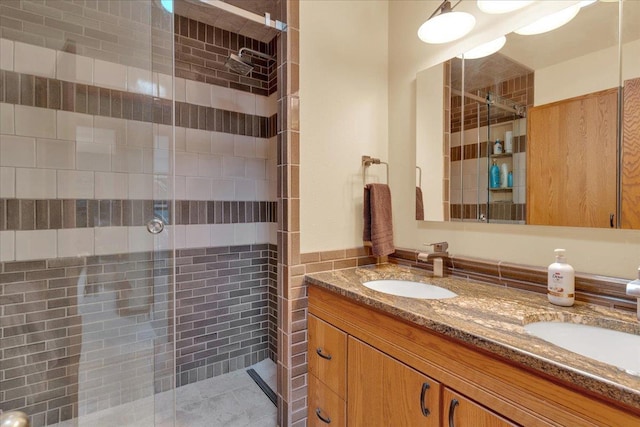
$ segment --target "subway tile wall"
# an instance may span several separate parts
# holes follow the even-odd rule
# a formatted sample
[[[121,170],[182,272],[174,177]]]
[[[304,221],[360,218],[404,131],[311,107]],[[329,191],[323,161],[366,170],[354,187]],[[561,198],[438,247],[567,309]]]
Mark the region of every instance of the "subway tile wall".
[[[172,66],[172,57],[171,16],[163,12],[159,5],[153,2],[131,1],[50,1],[4,0],[2,4],[2,20],[0,24],[0,37],[32,46],[30,50],[35,51],[40,47],[77,54],[110,64],[114,63],[126,65],[148,70],[152,69],[171,75]],[[39,68],[41,61],[37,55],[29,64]],[[49,65],[52,65],[50,51],[42,51]],[[109,66],[105,69],[97,67],[102,70],[105,78],[109,79]],[[81,68],[85,70],[86,61]],[[154,36],[152,41],[150,35]]]
[[[500,123],[514,119],[514,114],[497,108],[492,109],[491,114],[491,123],[488,122],[488,116],[486,113],[486,105],[481,105],[476,101],[470,98],[464,98],[464,120],[462,117],[462,98],[458,95],[451,95],[451,133],[458,132],[462,129],[462,123],[464,123],[464,130],[469,129]],[[514,103],[525,107],[529,107],[533,106],[534,93],[534,72],[529,74],[517,77],[483,88],[474,91],[480,96],[484,97],[488,93],[493,94],[498,102],[507,101],[508,105]]]
[[[449,156],[450,188],[450,219],[456,221],[477,221],[483,216],[491,222],[522,223],[526,220],[526,146],[527,142],[525,118],[513,121],[505,122],[491,126],[492,138],[504,140],[505,131],[510,130],[513,134],[513,154],[493,157],[493,143],[487,141],[487,127],[473,128],[451,134]],[[513,185],[510,189],[495,192],[488,189],[489,160],[496,160],[496,164],[506,163],[509,171],[513,172]]]
[[[149,396],[171,388],[174,384],[172,323],[173,315],[173,269],[176,274],[176,323],[177,369],[174,380],[178,386],[243,368],[267,357],[275,358],[276,344],[275,245],[262,244],[178,250],[174,259],[171,251],[161,251],[0,263],[0,298],[2,302],[0,396],[4,410],[19,409],[31,414],[34,427],[43,426]]]
[[[241,48],[249,48],[273,56],[276,52],[276,41],[275,37],[270,43],[265,43],[181,16],[175,15],[175,38],[176,42],[175,63],[175,76],[190,80],[197,81],[261,95],[267,96],[275,92],[277,88],[277,61],[251,56],[251,62],[254,68],[248,76],[242,76],[226,69],[224,65],[230,54],[237,54]]]
[[[140,398],[171,387],[175,383],[180,385],[240,368],[267,357],[276,359],[277,313],[275,260],[276,256],[276,79],[275,64],[265,63],[247,79],[218,73],[213,80],[190,71],[172,80],[171,48],[187,53],[188,35],[170,35],[171,24],[155,2],[2,1],[0,27],[0,273],[2,324],[2,363],[0,400],[33,413],[34,426],[44,425]],[[168,336],[173,271],[177,278],[178,335]],[[170,218],[163,234],[152,237],[143,225],[149,212]],[[277,43],[263,44],[227,34],[229,39],[272,54]],[[177,373],[169,367],[173,339],[181,346]],[[237,46],[232,44],[217,53],[218,62]],[[104,367],[120,367],[120,376]],[[165,201],[177,198],[175,210]],[[168,100],[175,93],[175,112]],[[167,251],[178,247],[175,260]],[[175,163],[169,149],[175,145]],[[175,120],[175,140],[170,120]]]
[[[130,208],[149,204],[152,199],[164,200],[173,195],[179,200],[178,213],[186,212],[184,207],[197,202],[213,202],[210,213],[223,209],[218,218],[194,221],[176,217],[175,225],[212,224],[253,224],[222,230],[206,229],[206,240],[201,231],[183,230],[182,234],[195,237],[185,245],[239,244],[275,241],[275,224],[267,229],[257,223],[265,221],[275,223],[274,204],[275,196],[275,99],[184,79],[176,79],[176,94],[185,101],[176,103],[175,121],[179,126],[175,128],[175,165],[169,151],[173,136],[170,124],[172,116],[170,101],[163,98],[171,86],[162,74],[146,75],[149,85],[135,86],[143,80],[128,77],[140,76],[143,70],[116,64],[109,65],[120,70],[121,84],[110,83],[124,91],[79,83],[83,80],[108,84],[95,73],[97,60],[40,47],[54,58],[53,69],[60,69],[64,61],[87,63],[86,70],[94,70],[94,75],[73,75],[73,82],[48,77],[50,65],[19,65],[27,61],[15,52],[30,48],[22,43],[2,39],[2,48],[14,58],[8,70],[0,70],[0,102],[0,112],[2,119],[0,131],[0,214],[0,230],[41,230],[48,219],[56,229],[60,207],[68,214],[62,228],[85,226],[84,216],[72,226],[74,199],[77,213],[88,209],[87,226],[91,226],[91,212],[98,214],[93,226],[142,226],[138,220],[128,221]],[[8,236],[3,247],[0,260],[22,260],[26,252],[17,250],[26,235]],[[124,250],[123,245],[96,245],[95,253],[105,253],[96,247]],[[31,233],[42,241],[51,233]],[[73,255],[87,255],[86,246]],[[15,69],[23,69],[36,74],[17,73]],[[145,88],[159,97],[144,94]],[[176,177],[173,182],[169,175],[175,171]],[[132,234],[126,230],[117,230],[121,234]],[[102,210],[94,208],[96,204],[104,206]]]
[[[445,134],[445,138],[450,137],[449,146],[445,146],[445,152],[449,154],[447,161],[449,168],[449,181],[444,184],[449,193],[449,207],[446,216],[455,221],[478,221],[482,216],[493,222],[522,223],[526,220],[526,123],[516,118],[514,114],[497,108],[491,109],[491,119],[489,123],[487,107],[469,98],[464,99],[464,119],[462,115],[462,100],[460,96],[452,95],[447,101],[450,107],[450,117],[445,122],[445,130],[450,130],[450,134]],[[474,91],[481,96],[491,92],[497,101],[509,104],[514,103],[528,107],[533,106],[534,86],[534,73],[529,73]],[[513,157],[496,158],[497,164],[506,163],[509,171],[513,172],[513,186],[510,191],[492,192],[488,190],[489,165],[486,158],[493,153],[493,144],[496,139],[504,141],[506,129],[513,131]],[[451,73],[445,75],[445,83],[450,83]],[[489,124],[491,128],[491,136],[486,135]]]

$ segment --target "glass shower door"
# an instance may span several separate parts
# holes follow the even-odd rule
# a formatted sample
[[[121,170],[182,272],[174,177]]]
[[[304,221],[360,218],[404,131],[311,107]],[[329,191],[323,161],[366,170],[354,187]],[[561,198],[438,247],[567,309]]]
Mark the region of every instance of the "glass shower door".
[[[173,426],[174,349],[173,338],[174,289],[173,192],[173,15],[156,0],[79,2],[66,0],[57,2],[2,2],[0,35],[0,410],[27,412],[32,426]]]

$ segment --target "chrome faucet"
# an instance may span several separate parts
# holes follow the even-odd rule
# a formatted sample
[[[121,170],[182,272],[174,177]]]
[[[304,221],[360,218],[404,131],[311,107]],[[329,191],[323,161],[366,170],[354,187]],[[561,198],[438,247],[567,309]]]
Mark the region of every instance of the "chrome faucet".
[[[626,294],[630,296],[635,296],[637,299],[637,318],[640,322],[640,267],[638,270],[638,279],[632,281],[627,283],[626,288]]]
[[[417,257],[417,261],[422,261],[427,262],[433,259],[433,268],[434,276],[439,277],[443,277],[443,265],[444,263],[443,258],[447,258],[449,256],[448,251],[448,242],[437,242],[439,243],[424,244],[424,246],[433,246],[433,252],[418,252]]]
[[[424,246],[433,246],[433,252],[425,253],[418,253],[418,259],[425,261],[435,258],[441,258],[449,256],[448,251],[448,242],[440,242],[436,243],[424,244]]]

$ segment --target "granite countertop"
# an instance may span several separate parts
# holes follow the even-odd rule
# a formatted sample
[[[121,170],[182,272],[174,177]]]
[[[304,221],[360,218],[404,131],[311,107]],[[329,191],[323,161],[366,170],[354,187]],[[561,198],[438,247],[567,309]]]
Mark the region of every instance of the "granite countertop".
[[[306,276],[307,283],[326,289],[447,336],[457,339],[505,358],[553,376],[629,406],[640,409],[640,373],[631,373],[618,368],[563,349],[526,333],[524,324],[540,321],[565,321],[600,326],[640,335],[640,324],[634,314],[577,301],[573,307],[562,307],[551,305],[545,295],[475,282],[453,277],[436,278],[418,269],[391,264],[378,265],[310,274]],[[363,286],[363,282],[381,279],[399,279],[430,283],[454,291],[458,296],[450,299],[424,300],[402,297],[377,292]]]

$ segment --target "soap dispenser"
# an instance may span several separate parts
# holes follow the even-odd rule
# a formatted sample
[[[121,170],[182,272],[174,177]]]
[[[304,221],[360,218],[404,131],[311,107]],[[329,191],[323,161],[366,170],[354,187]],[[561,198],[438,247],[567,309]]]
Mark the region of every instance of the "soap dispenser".
[[[489,180],[490,188],[499,188],[500,186],[500,169],[497,164],[495,160],[493,160],[493,164],[490,169],[490,176]]]
[[[550,264],[548,268],[548,300],[553,304],[561,306],[573,306],[575,299],[575,272],[572,266],[566,263],[565,254],[565,249],[554,249],[556,259],[555,263]]]

